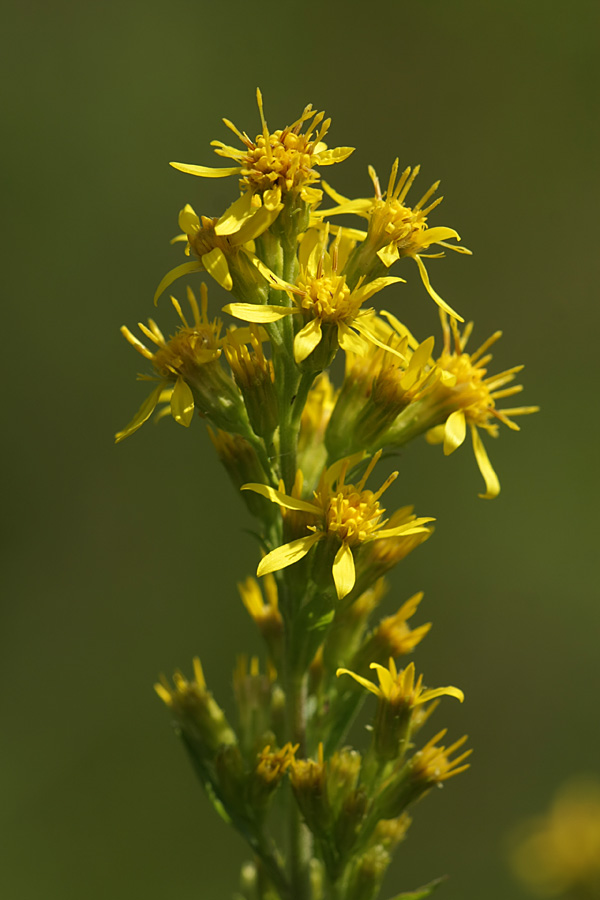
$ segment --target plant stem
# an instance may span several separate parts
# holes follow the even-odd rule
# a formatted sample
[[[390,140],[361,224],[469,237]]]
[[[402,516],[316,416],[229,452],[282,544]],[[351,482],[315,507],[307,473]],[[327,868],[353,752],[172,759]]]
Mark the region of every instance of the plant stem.
[[[300,811],[293,797],[291,797],[289,813],[290,865],[291,900],[311,900],[310,872],[310,863],[312,856],[312,839],[309,831],[303,823]],[[287,700],[290,733],[292,742],[300,745],[299,751],[302,756],[306,751],[306,697],[307,675],[302,671],[298,672],[291,653],[290,670],[288,683]]]

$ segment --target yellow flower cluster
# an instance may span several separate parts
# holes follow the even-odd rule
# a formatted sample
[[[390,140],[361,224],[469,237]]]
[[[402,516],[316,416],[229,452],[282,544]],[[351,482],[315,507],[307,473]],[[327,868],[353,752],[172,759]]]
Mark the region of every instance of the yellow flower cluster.
[[[432,625],[410,625],[423,596],[419,592],[374,623],[370,621],[386,592],[385,574],[432,535],[434,518],[417,516],[408,504],[387,513],[382,502],[399,475],[385,470],[375,488],[367,486],[376,465],[386,466],[386,454],[419,437],[442,443],[447,456],[463,443],[469,428],[487,499],[497,495],[500,487],[479,433],[497,436],[499,421],[516,431],[513,417],[535,411],[536,407],[498,408],[496,403],[522,390],[511,383],[521,366],[488,375],[495,334],[471,354],[465,350],[472,327],[433,289],[423,260],[449,249],[467,254],[454,228],[429,224],[437,182],[412,207],[407,199],[420,167],[400,169],[396,158],[385,191],[372,167],[373,197],[349,199],[321,180],[320,167],[343,162],[353,149],[325,145],[331,122],[309,105],[291,125],[270,131],[258,90],[260,131],[254,139],[225,119],[242,148],[213,141],[216,154],[235,163],[227,168],[172,162],[177,171],[202,178],[238,178],[221,215],[198,215],[189,202],[179,212],[176,238],[189,259],[173,267],[159,282],[154,302],[180,278],[208,274],[229,297],[221,312],[242,324],[209,314],[206,283],[200,284],[200,302],[187,286],[189,314],[171,297],[178,323],[168,338],[152,318],[138,325],[144,341],[123,325],[122,334],[150,366],[139,378],[153,382],[153,389],[129,424],[115,435],[118,442],[132,435],[156,412],[158,420],[169,414],[186,428],[202,417],[219,458],[254,520],[261,553],[256,573],[238,585],[241,599],[265,643],[266,658],[240,656],[233,677],[237,719],[233,725],[208,690],[199,660],[191,682],[177,671],[172,687],[163,677],[157,687],[212,804],[248,840],[255,861],[243,869],[242,896],[247,900],[375,900],[392,855],[411,824],[406,809],[426,792],[468,768],[465,738],[443,746],[444,728],[417,748],[417,737],[444,696],[465,699],[458,687],[426,688],[412,661],[396,662],[418,646]],[[416,263],[423,284],[439,308],[443,340],[437,354],[433,335],[419,341],[395,314],[375,306],[383,294],[402,296],[404,278],[388,271],[408,258]],[[368,747],[359,752],[348,745],[347,734],[368,693],[378,698]],[[355,215],[366,221],[366,230],[337,225],[338,215]],[[281,815],[289,819],[288,839],[280,841]],[[335,205],[323,207],[324,191]],[[344,367],[331,365],[343,353]]]

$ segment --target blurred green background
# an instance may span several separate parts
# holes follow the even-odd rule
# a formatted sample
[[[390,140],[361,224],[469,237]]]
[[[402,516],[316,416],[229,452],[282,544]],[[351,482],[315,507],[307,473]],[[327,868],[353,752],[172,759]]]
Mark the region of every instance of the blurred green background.
[[[168,168],[168,159],[219,165],[208,141],[227,138],[223,114],[253,135],[260,129],[253,92],[261,85],[272,129],[293,120],[308,101],[334,117],[329,144],[357,146],[350,160],[325,174],[342,193],[368,193],[367,163],[386,176],[393,159],[422,164],[421,189],[440,177],[446,199],[431,221],[457,228],[474,255],[431,262],[432,282],[445,298],[476,323],[475,339],[504,328],[495,359],[498,368],[525,362],[523,403],[540,403],[543,413],[520,421],[524,430],[487,443],[504,490],[493,503],[477,499],[482,484],[469,446],[447,459],[423,442],[406,450],[392,501],[438,517],[436,536],[396,570],[386,612],[419,588],[427,592],[418,620],[435,622],[416,659],[429,684],[460,684],[468,697],[463,707],[448,702],[435,721],[470,735],[475,751],[472,770],[422,802],[387,883],[386,896],[448,872],[445,900],[524,898],[505,866],[506,834],[519,819],[546,807],[557,784],[573,772],[599,771],[597,536],[597,269],[599,4],[591,2],[447,0],[256,4],[145,0],[83,3],[24,0],[4,5],[4,233],[5,425],[1,715],[0,894],[20,900],[229,898],[246,848],[209,809],[151,686],[156,676],[201,655],[210,684],[228,709],[231,705],[230,673],[236,652],[260,647],[234,588],[257,562],[246,515],[221,471],[199,421],[186,431],[168,419],[114,448],[111,436],[137,409],[146,389],[134,381],[140,360],[118,333],[119,326],[152,315],[151,298],[159,278],[182,258],[168,242],[184,201],[217,216],[233,196],[234,182],[196,180]],[[385,297],[422,338],[437,331],[436,311],[408,262],[407,283]],[[167,330],[175,324],[165,300],[157,317]],[[212,282],[213,310],[224,300]]]

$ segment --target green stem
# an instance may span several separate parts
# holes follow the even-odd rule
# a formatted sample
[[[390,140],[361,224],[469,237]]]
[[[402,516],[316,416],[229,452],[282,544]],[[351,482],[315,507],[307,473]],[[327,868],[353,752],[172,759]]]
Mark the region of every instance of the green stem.
[[[287,405],[288,407],[285,412],[285,417],[280,426],[280,457],[282,474],[288,491],[292,488],[296,475],[297,461],[297,445],[302,413],[306,404],[307,398],[315,377],[315,372],[303,373],[300,379],[296,375],[295,391]]]
[[[282,900],[294,900],[294,893],[286,876],[281,867],[280,862],[275,851],[267,843],[262,836],[261,841],[253,847],[257,856],[259,857],[269,878],[277,890]]]
[[[311,371],[303,374],[300,380],[297,390],[293,405],[291,423],[296,432],[296,441],[300,427],[302,413],[306,404],[309,392],[318,372]]]
[[[290,868],[291,900],[311,900],[310,870],[310,863],[312,856],[312,841],[310,832],[304,824],[297,804],[292,795],[289,812]],[[303,756],[306,752],[306,703],[307,675],[304,671],[297,672],[292,658],[290,662],[287,697],[289,728],[292,742],[299,744],[299,753]]]

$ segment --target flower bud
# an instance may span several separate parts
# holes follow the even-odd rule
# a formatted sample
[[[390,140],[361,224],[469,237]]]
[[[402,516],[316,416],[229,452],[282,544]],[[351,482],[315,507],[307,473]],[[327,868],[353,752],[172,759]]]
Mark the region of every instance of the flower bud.
[[[277,396],[274,384],[275,376],[272,362],[264,356],[258,327],[254,325],[249,328],[249,339],[246,343],[239,340],[238,334],[242,329],[230,332],[223,349],[236,382],[243,396],[250,423],[255,433],[269,441],[279,424]],[[250,349],[246,346],[250,343]]]
[[[348,889],[345,896],[345,900],[374,900],[379,893],[384,876],[391,861],[391,856],[383,846],[377,845],[371,848],[356,861]]]
[[[237,739],[223,712],[207,689],[200,661],[197,657],[193,660],[194,678],[190,683],[180,671],[176,671],[173,678],[174,686],[170,686],[166,678],[162,675],[160,681],[154,686],[158,695],[172,712],[176,724],[181,730],[191,751],[201,759],[212,758],[221,746],[236,746]]]

